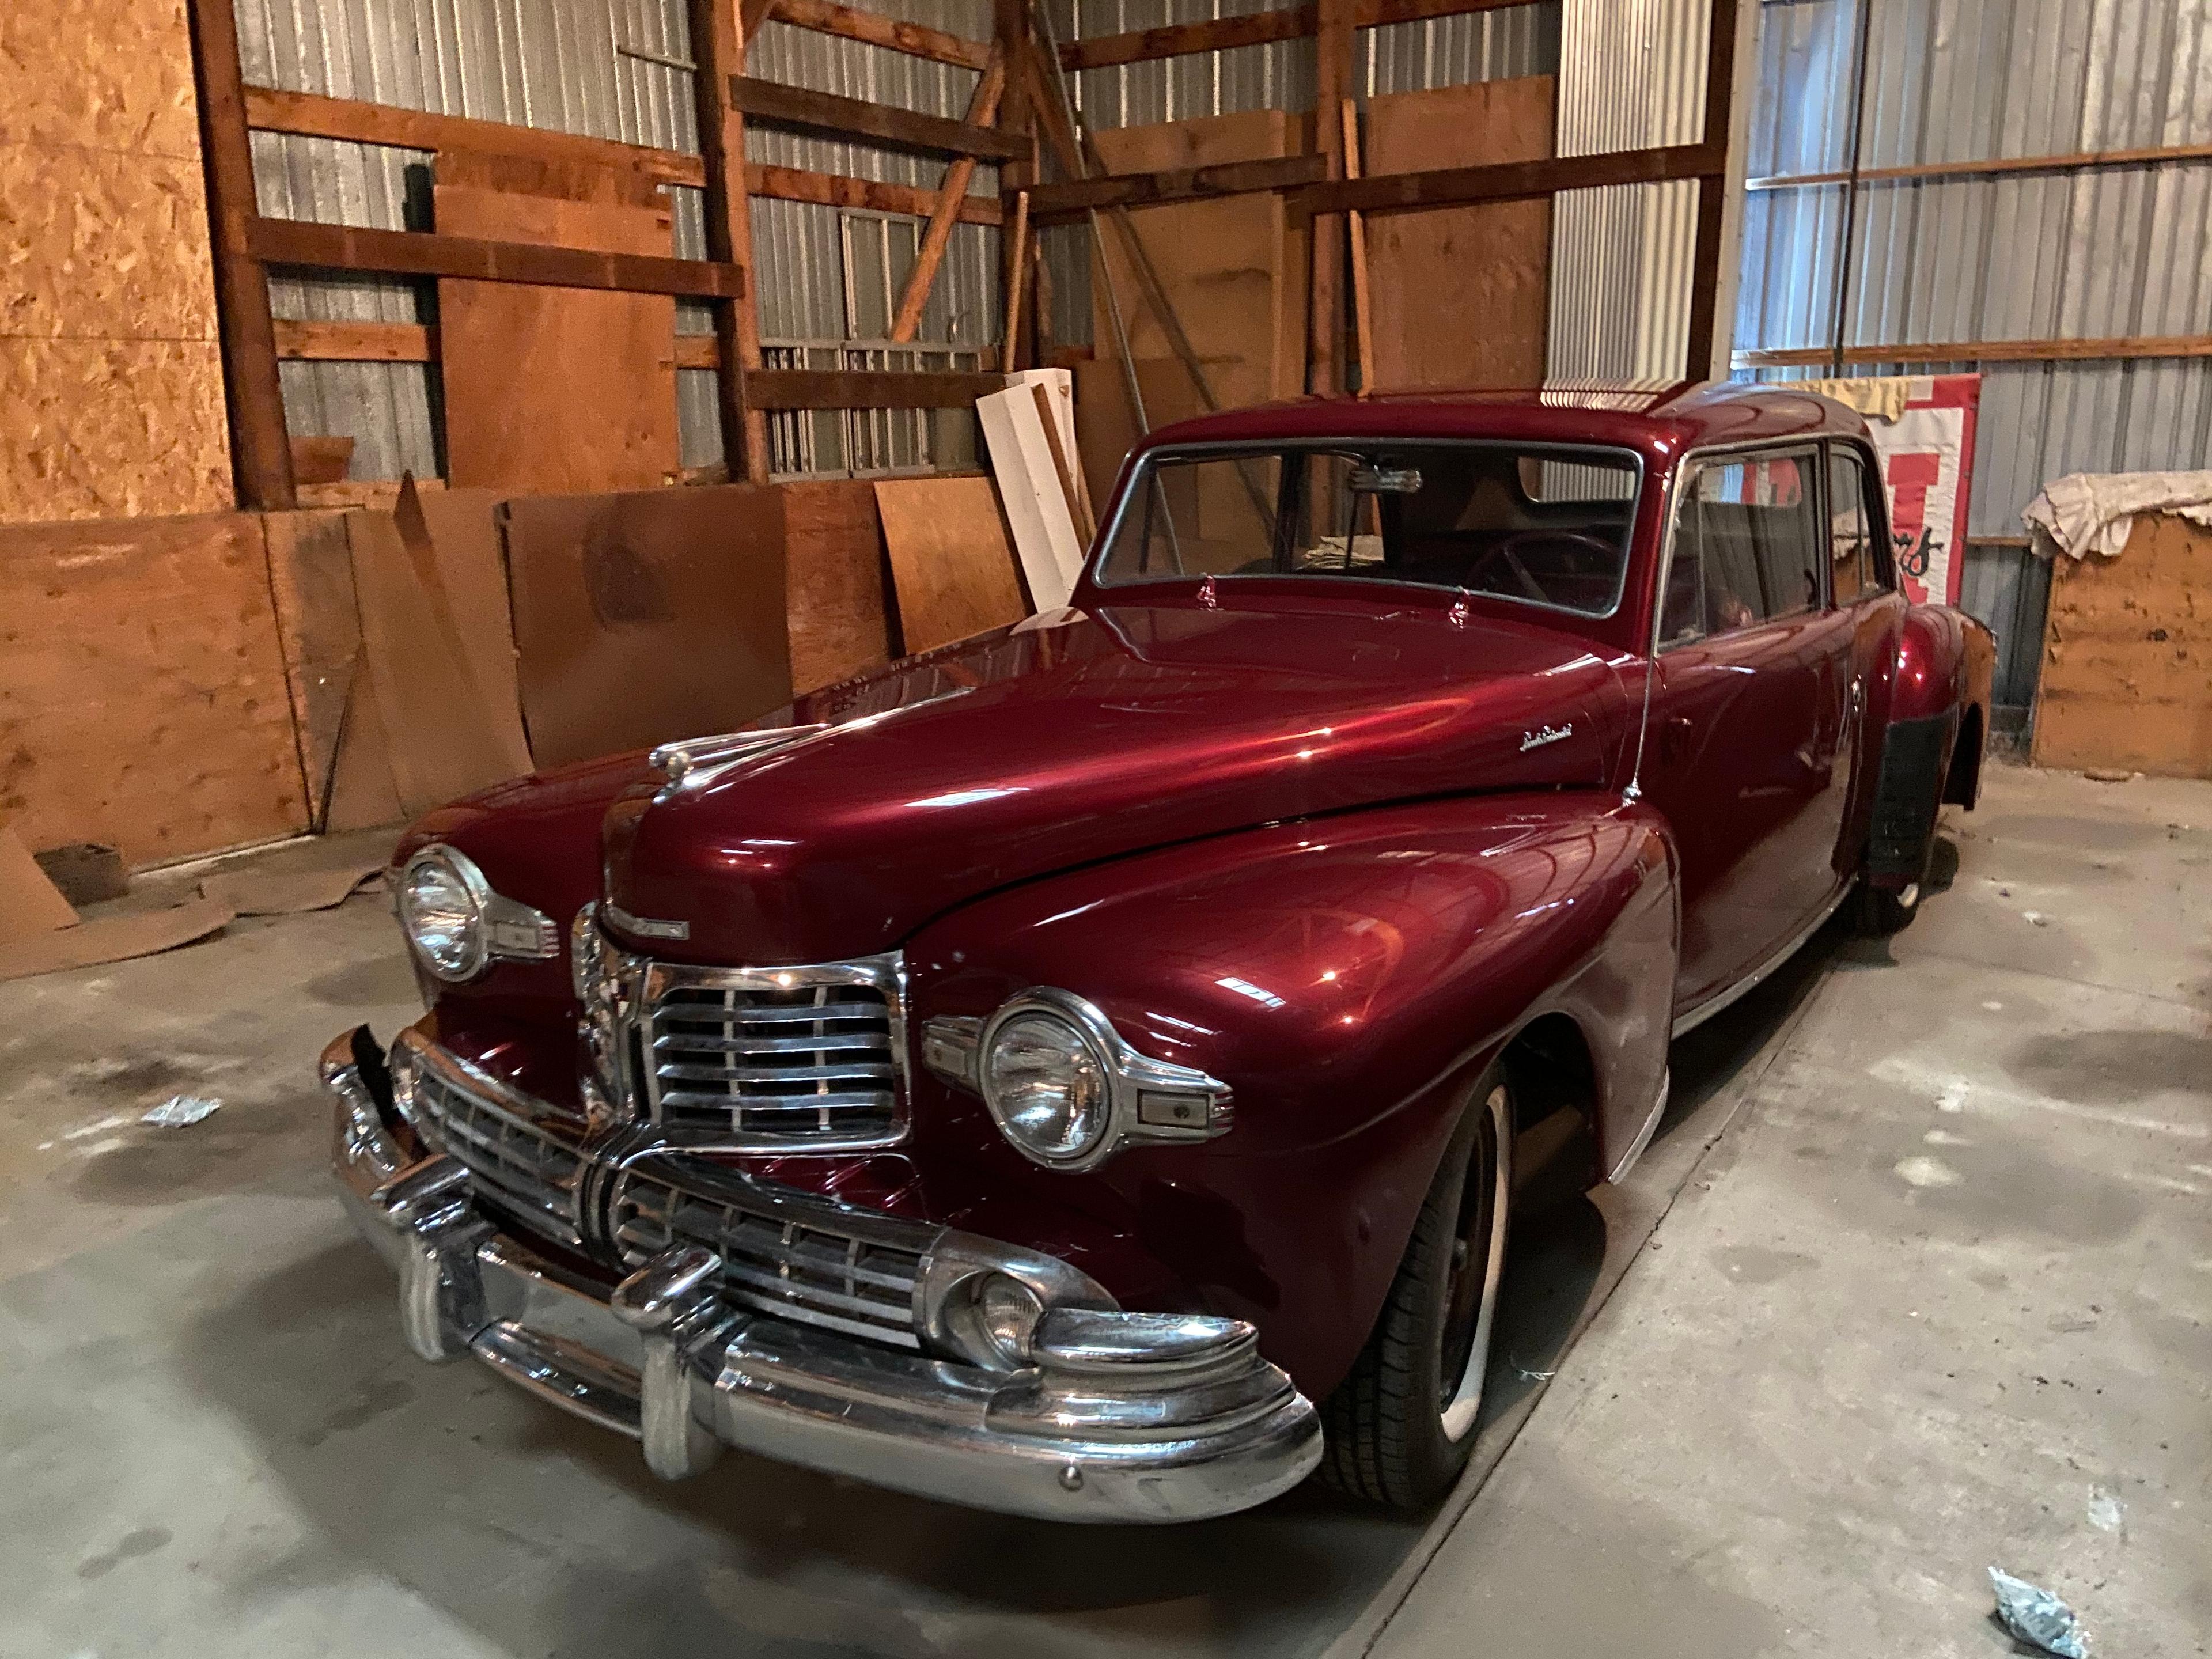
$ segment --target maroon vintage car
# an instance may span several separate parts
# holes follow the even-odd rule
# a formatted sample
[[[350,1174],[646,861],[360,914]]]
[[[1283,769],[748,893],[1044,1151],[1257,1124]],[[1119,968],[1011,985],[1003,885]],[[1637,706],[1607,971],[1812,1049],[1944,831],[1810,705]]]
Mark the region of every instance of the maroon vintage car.
[[[404,1334],[430,1360],[469,1353],[551,1402],[634,1437],[663,1476],[698,1471],[725,1444],[957,1502],[1073,1521],[1174,1521],[1258,1504],[1312,1472],[1398,1506],[1433,1498],[1472,1443],[1510,1204],[1545,1150],[1619,1181],[1662,1115],[1670,1039],[1756,983],[1848,899],[1865,927],[1901,927],[1917,905],[1940,802],[1974,803],[1994,652],[1986,629],[1895,592],[1882,497],[1863,422],[1837,404],[1778,387],[1307,401],[1213,416],[1155,434],[1132,459],[1073,605],[809,696],[752,728],[524,780],[428,815],[399,848],[398,907],[430,1011],[385,1053],[360,1029],[326,1052],[342,1191],[398,1273]]]

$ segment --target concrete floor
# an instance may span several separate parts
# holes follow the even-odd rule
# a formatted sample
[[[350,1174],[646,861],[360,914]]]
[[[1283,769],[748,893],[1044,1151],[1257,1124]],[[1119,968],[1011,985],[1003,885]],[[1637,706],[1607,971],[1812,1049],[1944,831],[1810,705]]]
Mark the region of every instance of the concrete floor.
[[[2111,1656],[2203,1654],[2212,1617],[2212,787],[1996,771],[1982,811],[1958,822],[1954,884],[1892,945],[1853,944],[1832,928],[1753,998],[1677,1045],[1669,1116],[1632,1180],[1517,1231],[1483,1438],[1471,1477],[1434,1517],[1396,1522],[1307,1489],[1256,1514],[1176,1532],[1066,1530],[975,1515],[736,1456],[689,1486],[660,1486],[621,1443],[516,1395],[474,1366],[423,1367],[401,1347],[386,1273],[340,1219],[321,1170],[327,1118],[307,1077],[321,1041],[356,1018],[387,1032],[413,1015],[414,992],[380,897],[312,916],[239,923],[222,939],[166,957],[0,988],[0,1655],[460,1655],[1033,1656],[1133,1654],[2002,1655],[1983,1571],[1992,1561],[2068,1595]],[[142,1127],[137,1114],[179,1089],[222,1097],[222,1111],[190,1129]]]

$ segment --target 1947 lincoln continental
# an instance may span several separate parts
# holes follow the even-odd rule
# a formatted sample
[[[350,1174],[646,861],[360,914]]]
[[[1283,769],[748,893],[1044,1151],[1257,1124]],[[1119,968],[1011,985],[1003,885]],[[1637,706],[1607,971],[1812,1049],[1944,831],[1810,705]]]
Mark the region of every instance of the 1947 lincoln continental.
[[[426,1360],[471,1353],[522,1389],[639,1441],[659,1475],[697,1473],[726,1444],[931,1497],[1057,1520],[1170,1522],[1258,1504],[1312,1473],[1397,1507],[1432,1501],[1469,1455],[1511,1209],[1541,1166],[1619,1182],[1651,1136],[1668,1095],[1669,1040],[1754,985],[1844,903],[1868,930],[1901,928],[1919,904],[1940,803],[1975,801],[1994,648],[1978,623],[1898,593],[1873,450],[1856,415],[1782,387],[1301,401],[1211,416],[1153,434],[1131,458],[1073,605],[811,695],[752,727],[518,781],[428,815],[398,848],[397,905],[429,1010],[386,1052],[359,1028],[325,1051],[343,1195],[398,1273],[404,1334]]]

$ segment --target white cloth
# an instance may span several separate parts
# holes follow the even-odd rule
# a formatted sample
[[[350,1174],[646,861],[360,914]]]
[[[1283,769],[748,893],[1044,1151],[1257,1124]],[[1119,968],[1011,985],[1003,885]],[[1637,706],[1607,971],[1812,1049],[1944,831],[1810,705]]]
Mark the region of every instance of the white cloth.
[[[2070,474],[2047,485],[2021,513],[2036,552],[2045,556],[2059,551],[2078,559],[2094,552],[2107,557],[2117,556],[2127,542],[2136,514],[2152,512],[2172,513],[2205,528],[2212,528],[2212,471]]]

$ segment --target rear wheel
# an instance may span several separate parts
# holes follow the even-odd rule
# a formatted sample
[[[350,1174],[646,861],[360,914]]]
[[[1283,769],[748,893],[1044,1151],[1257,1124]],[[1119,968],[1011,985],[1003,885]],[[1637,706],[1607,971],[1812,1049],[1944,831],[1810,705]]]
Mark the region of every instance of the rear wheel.
[[[1343,1490],[1400,1509],[1417,1509],[1437,1498],[1456,1479],[1471,1453],[1490,1350],[1507,1231],[1513,1115],[1503,1078],[1493,1072],[1480,1085],[1431,1185],[1375,1329],[1350,1374],[1327,1402],[1324,1478]]]

